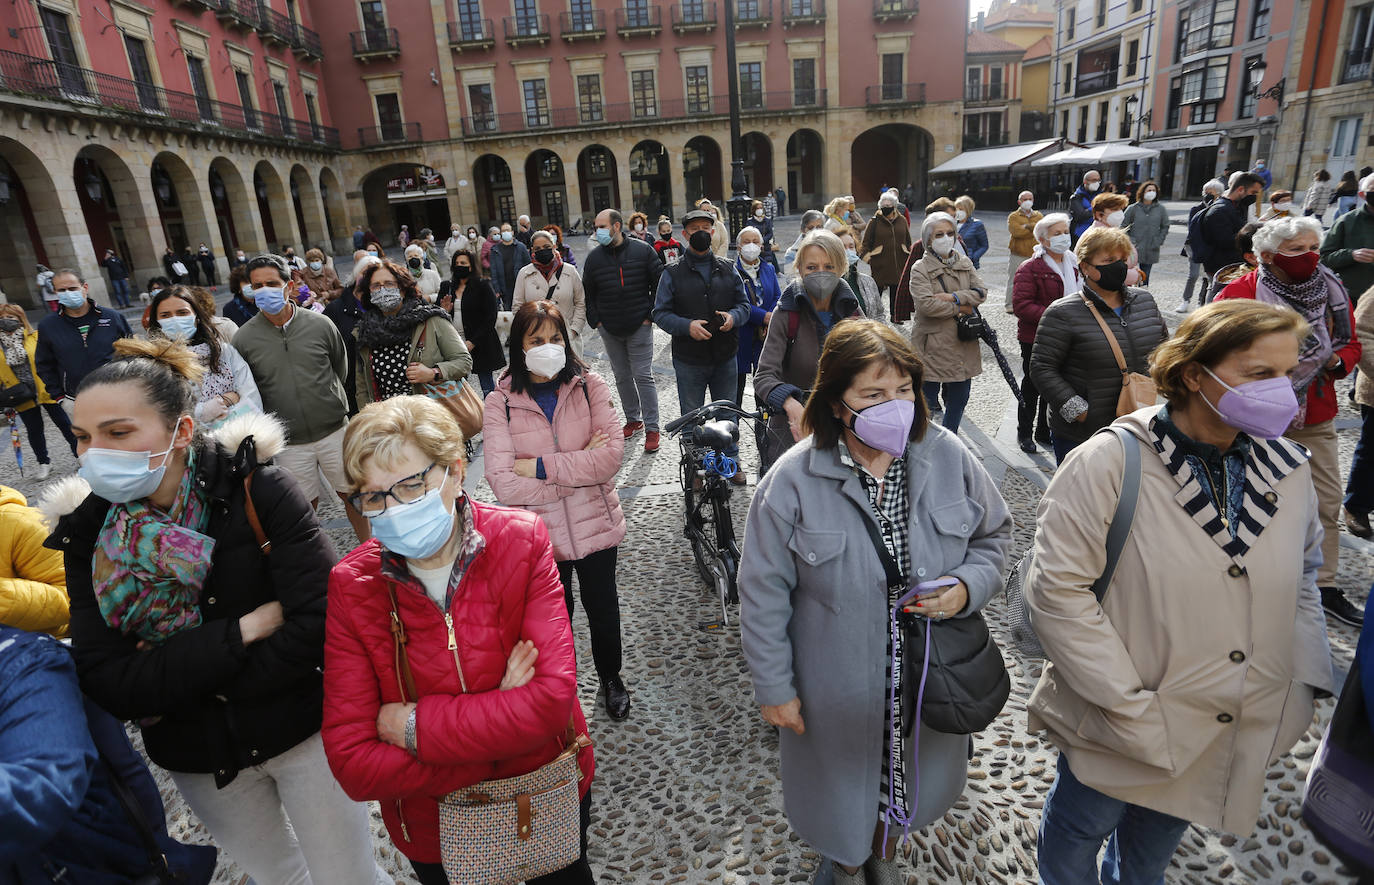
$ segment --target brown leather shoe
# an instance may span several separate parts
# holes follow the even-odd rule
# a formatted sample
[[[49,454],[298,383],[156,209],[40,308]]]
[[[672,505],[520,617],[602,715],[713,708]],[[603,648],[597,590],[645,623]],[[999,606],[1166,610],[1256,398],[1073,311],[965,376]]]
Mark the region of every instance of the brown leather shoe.
[[[651,430],[646,432],[645,438],[644,451],[647,453],[654,453],[659,450],[660,442],[660,432]]]
[[[628,439],[638,432],[643,429],[644,425],[642,421],[633,421],[625,424],[623,428],[623,432],[624,438]]]
[[[730,477],[730,482],[739,486],[747,486],[748,481],[747,476],[743,471],[738,471]]]

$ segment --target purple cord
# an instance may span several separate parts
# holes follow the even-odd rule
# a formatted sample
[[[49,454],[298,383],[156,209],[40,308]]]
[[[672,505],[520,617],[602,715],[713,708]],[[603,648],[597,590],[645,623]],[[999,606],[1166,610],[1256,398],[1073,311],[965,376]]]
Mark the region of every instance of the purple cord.
[[[905,808],[897,808],[895,800],[895,775],[897,767],[897,741],[896,690],[901,678],[895,654],[898,638],[898,614],[906,600],[913,596],[914,592],[898,602],[892,616],[891,627],[894,654],[892,659],[893,675],[889,685],[888,702],[891,715],[890,767],[888,807],[883,820],[883,836],[882,843],[885,849],[889,834],[890,824],[895,823],[903,828],[902,840],[909,839],[912,819]],[[923,704],[924,691],[928,673],[932,623],[927,619],[921,677],[918,688],[917,700],[913,714],[913,759],[917,761],[914,779],[915,789],[912,801],[913,812],[918,805],[920,784],[919,757],[920,711]]]

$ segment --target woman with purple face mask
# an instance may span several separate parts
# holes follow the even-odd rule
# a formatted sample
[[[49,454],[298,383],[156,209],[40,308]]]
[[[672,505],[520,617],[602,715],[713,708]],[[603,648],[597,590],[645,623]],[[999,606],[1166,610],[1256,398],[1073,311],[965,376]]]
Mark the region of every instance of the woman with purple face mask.
[[[945,814],[964,789],[970,736],[933,731],[901,704],[902,660],[922,654],[888,629],[897,602],[909,585],[932,585],[903,608],[936,621],[966,617],[980,610],[1002,587],[1002,568],[1010,541],[1011,515],[987,473],[953,433],[930,423],[922,391],[923,361],[901,334],[879,321],[851,317],[838,322],[826,337],[802,418],[803,438],[783,454],[760,481],[750,510],[739,572],[743,648],[764,720],[778,727],[786,806],[792,828],[826,858],[836,885],[883,885],[907,881],[894,856],[897,837],[916,831]],[[884,558],[902,574],[897,586],[889,586]]]
[[[1265,791],[1266,771],[1310,726],[1316,698],[1335,689],[1317,579],[1322,535],[1308,450],[1282,437],[1300,408],[1289,379],[1310,329],[1299,314],[1282,306],[1245,301],[1219,301],[1195,311],[1153,355],[1150,374],[1169,405],[1144,408],[1114,422],[1129,433],[1139,466],[1129,468],[1123,443],[1114,432],[1099,432],[1070,452],[1042,499],[1025,596],[1047,663],[1028,705],[1030,730],[1045,731],[1060,751],[1057,776],[1045,805],[1039,836],[1039,877],[1047,885],[1102,881],[1160,882],[1189,823],[1236,833],[1253,832]],[[1091,587],[1106,570],[1108,531],[1130,469],[1140,477],[1129,534],[1102,597]]]

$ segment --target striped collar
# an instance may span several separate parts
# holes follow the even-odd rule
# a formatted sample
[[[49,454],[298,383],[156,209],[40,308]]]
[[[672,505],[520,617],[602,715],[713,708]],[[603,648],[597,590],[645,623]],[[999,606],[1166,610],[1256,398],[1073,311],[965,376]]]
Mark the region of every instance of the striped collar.
[[[1199,481],[1188,461],[1188,452],[1169,434],[1156,415],[1148,424],[1150,439],[1165,465],[1181,487],[1174,499],[1229,557],[1239,564],[1278,510],[1281,495],[1274,489],[1278,483],[1309,459],[1310,451],[1295,442],[1282,438],[1272,440],[1252,439],[1244,458],[1244,490],[1234,538],[1210,494]]]

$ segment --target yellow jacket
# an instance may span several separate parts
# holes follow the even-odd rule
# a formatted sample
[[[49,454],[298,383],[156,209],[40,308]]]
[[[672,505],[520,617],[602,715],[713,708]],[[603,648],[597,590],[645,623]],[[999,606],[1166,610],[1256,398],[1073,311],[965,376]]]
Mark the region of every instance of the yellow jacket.
[[[0,485],[0,623],[31,631],[44,631],[59,637],[67,636],[69,605],[62,552],[42,547],[49,533],[38,511],[29,507],[23,495],[14,489]]]
[[[39,404],[49,404],[54,402],[48,394],[38,375],[35,365],[35,354],[38,335],[36,330],[30,329],[25,334],[24,344],[28,355],[30,372],[33,377]],[[0,353],[0,386],[5,387],[13,386],[19,383],[17,375]],[[35,403],[31,400],[25,404],[17,407],[16,411],[25,411],[34,407]],[[20,504],[25,503],[20,495]]]

